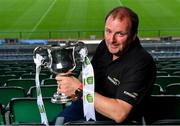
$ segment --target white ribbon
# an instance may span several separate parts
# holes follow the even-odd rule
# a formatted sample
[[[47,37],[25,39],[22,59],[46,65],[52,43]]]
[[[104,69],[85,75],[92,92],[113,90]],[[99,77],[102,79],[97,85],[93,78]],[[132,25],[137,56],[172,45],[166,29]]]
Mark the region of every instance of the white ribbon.
[[[48,121],[44,105],[43,101],[42,96],[40,85],[39,76],[41,68],[41,62],[43,61],[43,57],[41,55],[37,54],[36,53],[36,58],[34,58],[34,61],[36,65],[36,75],[35,79],[36,83],[37,100],[37,103],[39,110],[41,118],[41,123],[46,125],[46,126],[50,125],[48,123]]]
[[[82,66],[82,70],[83,86],[83,104],[84,116],[85,116],[87,121],[91,119],[95,121],[96,121],[95,113],[94,102],[94,73],[92,65],[88,57],[86,56],[85,55],[84,60]]]

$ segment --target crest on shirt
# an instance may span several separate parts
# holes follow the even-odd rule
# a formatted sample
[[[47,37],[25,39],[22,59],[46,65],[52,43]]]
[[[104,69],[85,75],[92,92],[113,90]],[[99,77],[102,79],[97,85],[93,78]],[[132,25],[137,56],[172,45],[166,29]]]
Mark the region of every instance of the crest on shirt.
[[[109,76],[107,77],[109,81],[113,83],[113,84],[117,86],[120,85],[120,82],[117,78],[113,78]]]

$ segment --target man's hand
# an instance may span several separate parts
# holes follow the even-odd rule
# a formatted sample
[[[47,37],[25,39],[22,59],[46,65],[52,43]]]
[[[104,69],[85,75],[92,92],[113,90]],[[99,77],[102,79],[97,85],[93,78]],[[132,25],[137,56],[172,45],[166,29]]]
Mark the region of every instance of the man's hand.
[[[63,93],[68,96],[70,96],[74,95],[76,89],[78,89],[81,83],[78,79],[72,76],[67,76],[57,75],[55,79],[57,80],[58,87],[57,90],[58,93]]]

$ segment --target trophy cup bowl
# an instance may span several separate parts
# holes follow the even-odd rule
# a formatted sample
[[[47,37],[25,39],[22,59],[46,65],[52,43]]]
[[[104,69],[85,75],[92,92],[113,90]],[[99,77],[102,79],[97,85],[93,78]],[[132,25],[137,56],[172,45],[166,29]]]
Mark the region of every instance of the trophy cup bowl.
[[[57,75],[58,74],[64,76],[72,76],[68,73],[70,73],[76,68],[76,64],[82,63],[84,61],[85,57],[87,54],[87,49],[84,44],[83,42],[70,42],[68,43],[63,43],[63,45],[50,46],[42,47],[37,47],[34,49],[33,56],[34,60],[36,60],[40,66],[43,66],[49,68],[52,73]],[[57,91],[53,96],[51,100],[52,103],[56,103],[61,104],[71,101],[71,97],[69,97],[62,93],[60,95]],[[76,71],[77,73],[81,71],[81,69],[76,69]]]
[[[73,47],[63,48],[56,46],[57,47],[52,47],[50,52],[51,58],[51,63],[50,68],[51,72],[52,72],[57,75],[58,74],[64,76],[70,76],[69,73],[69,71],[73,71],[76,66],[76,64],[74,58],[74,49]],[[71,99],[71,98],[62,93],[60,95],[57,91],[53,96],[51,100],[52,103],[56,103],[61,104],[66,103],[72,100]]]

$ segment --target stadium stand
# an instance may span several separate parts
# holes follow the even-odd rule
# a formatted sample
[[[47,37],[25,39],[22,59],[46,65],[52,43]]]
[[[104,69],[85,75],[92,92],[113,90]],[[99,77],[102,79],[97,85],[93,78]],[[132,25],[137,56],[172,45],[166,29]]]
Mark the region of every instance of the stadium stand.
[[[168,75],[175,75],[172,73],[176,72],[179,72],[180,70],[180,68],[172,67],[174,68],[170,67],[164,66],[167,68],[162,68],[161,71],[164,71],[168,73]]]
[[[43,84],[41,85],[54,85],[58,83],[56,82],[55,78],[46,78],[48,79],[43,79],[41,83]]]
[[[9,116],[10,120],[10,124],[23,124],[25,125],[32,124],[34,125],[41,124],[39,111],[38,108],[37,103],[37,99],[35,98],[15,98],[11,100],[9,105],[10,109],[10,113]],[[61,111],[62,111],[64,106],[59,104],[55,104],[51,103],[51,98],[47,97],[45,98],[43,98],[44,103],[46,112],[47,114],[48,121],[51,122],[57,114]]]
[[[7,75],[3,74],[5,75],[0,75],[0,86],[2,86],[10,79],[17,79],[18,77],[16,75],[12,74]]]
[[[26,71],[22,70],[12,70],[10,71],[5,71],[4,74],[6,75],[11,74],[16,75],[17,78],[19,78],[23,75],[21,74],[28,73]]]
[[[53,95],[57,90],[57,85],[41,85],[40,87],[41,89],[42,97],[52,97]],[[28,96],[32,97],[36,97],[37,96],[36,87],[37,86],[34,86],[30,87],[30,88],[28,92]]]
[[[172,83],[168,85],[165,87],[165,94],[168,95],[180,95],[180,83]]]
[[[117,123],[110,121],[70,121],[72,122],[68,122],[64,124],[64,126],[69,125],[69,126],[76,125],[80,126],[81,125],[86,126],[95,125],[93,126],[102,125],[109,125],[107,126],[112,125],[116,126],[117,124]],[[135,123],[134,125],[136,125]]]
[[[0,84],[1,88],[9,88],[12,86],[17,86],[25,89],[25,94],[29,93],[23,98],[19,98],[19,96],[14,96],[14,99],[15,100],[7,101],[6,100],[6,104],[9,102],[11,106],[11,110],[9,112],[9,118],[5,120],[9,120],[9,124],[20,124],[18,123],[25,124],[25,123],[32,124],[39,124],[39,113],[35,110],[33,118],[27,117],[31,120],[25,119],[20,119],[22,115],[27,113],[20,114],[23,112],[27,112],[23,108],[27,103],[18,103],[19,110],[15,111],[16,110],[12,107],[16,101],[15,99],[32,99],[33,103],[28,101],[28,105],[29,104],[33,106],[37,106],[35,98],[36,94],[35,87],[35,65],[33,62],[32,53],[34,48],[41,44],[31,44],[25,43],[27,44],[13,45],[8,45],[4,44],[0,46]],[[170,40],[166,41],[152,40],[142,40],[142,44],[153,57],[155,59],[157,68],[157,78],[152,94],[153,95],[152,100],[153,100],[151,108],[155,107],[158,101],[156,97],[160,97],[166,95],[171,94],[168,88],[173,83],[180,83],[180,80],[175,81],[175,79],[168,81],[164,79],[162,81],[163,84],[166,83],[164,86],[158,83],[158,78],[162,76],[170,78],[175,76],[179,78],[180,64],[180,41]],[[46,98],[46,96],[51,97],[56,90],[56,80],[54,79],[55,75],[51,73],[48,69],[42,67],[41,74],[49,75],[45,78],[41,78],[42,82],[41,83],[45,89],[41,88],[42,92]],[[151,124],[160,119],[165,119],[160,117],[163,115],[154,113],[150,113],[150,115],[146,116],[145,122],[148,124]],[[89,57],[93,57],[92,56],[95,50],[99,41],[96,41],[96,43],[87,42],[87,45],[89,53]],[[168,119],[162,122],[155,122],[158,123],[164,123],[171,122],[175,121],[178,122],[179,115]],[[170,99],[168,104],[171,103],[179,102],[178,99],[173,97],[175,95],[174,90],[173,92],[173,96],[168,96],[169,100]],[[24,74],[32,75],[30,81],[31,82],[26,82],[23,78]],[[82,125],[88,123],[81,121],[79,122],[71,122],[65,125],[75,124]],[[52,115],[53,111],[48,111],[48,115],[50,119],[54,118],[56,113]],[[95,126],[96,124],[106,124],[111,125],[111,122],[96,122]],[[48,93],[47,92],[47,87],[53,87],[52,91]],[[5,75],[8,76],[13,73],[13,76],[9,78],[5,78]],[[156,111],[160,105],[158,105],[152,112]],[[169,109],[171,105],[164,105]],[[163,112],[164,116],[168,114],[168,112]],[[0,97],[3,96],[1,90],[0,92]],[[94,125],[94,123],[90,122],[89,125]],[[59,108],[56,112],[63,110]],[[31,107],[27,107],[26,109],[32,109]],[[1,119],[0,123],[4,123]],[[177,101],[173,101],[174,98]],[[5,100],[2,99],[4,103]],[[19,102],[22,100],[17,100]],[[177,86],[175,89],[178,89]],[[166,104],[165,102],[161,103]],[[164,109],[164,107],[161,108]],[[171,110],[174,111],[176,110]]]
[[[24,79],[35,79],[35,75],[37,74],[34,73],[26,73],[22,74],[21,78]],[[49,75],[44,73],[40,73],[39,75],[40,83],[43,79],[50,78],[50,76]]]
[[[4,105],[5,106],[7,106],[11,99],[15,97],[25,97],[26,95],[25,94],[25,90],[21,87],[14,86],[12,87],[0,87],[0,103]]]
[[[168,72],[166,71],[157,71],[156,75],[159,76],[168,76]]]
[[[30,87],[33,86],[35,86],[35,79],[11,79],[7,80],[7,81],[5,86],[9,87],[10,86],[16,86],[21,87],[25,90],[25,94],[27,94],[27,92],[28,92]]]
[[[180,76],[157,76],[156,81],[155,83],[160,85],[164,90],[166,86],[171,83],[179,83],[180,81]]]
[[[180,96],[172,95],[154,95],[152,96],[151,97],[150,103],[149,105],[146,113],[144,117],[145,117],[145,121],[147,125],[179,125],[180,123]]]
[[[164,91],[160,85],[158,84],[154,84],[153,86],[152,95],[159,95],[164,93]]]
[[[172,73],[172,76],[180,76],[180,71],[176,71]]]

